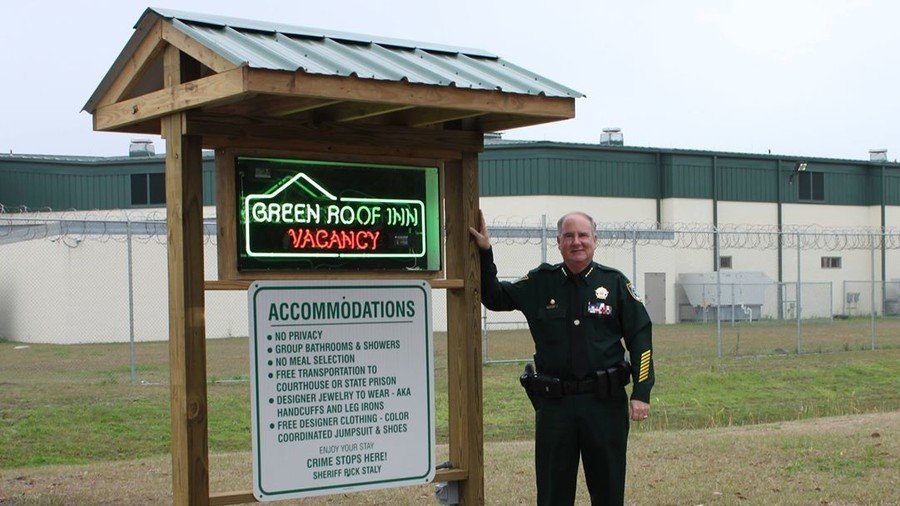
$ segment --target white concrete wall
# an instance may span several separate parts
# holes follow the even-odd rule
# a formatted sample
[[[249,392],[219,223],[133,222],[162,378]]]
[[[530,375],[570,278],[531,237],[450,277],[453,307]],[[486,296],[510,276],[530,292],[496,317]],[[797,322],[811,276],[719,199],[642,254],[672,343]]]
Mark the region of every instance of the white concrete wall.
[[[126,268],[124,250],[119,243],[100,243],[88,240],[78,243],[72,238],[54,242],[48,239],[16,243],[0,247],[0,315],[0,337],[23,342],[110,342],[121,340],[123,327],[119,319],[127,307],[127,284],[121,283]],[[109,262],[113,251],[122,251],[122,261],[117,263]]]
[[[0,246],[0,338],[26,342],[69,343],[94,342],[125,342],[129,341],[127,271],[125,236],[77,240],[71,235],[55,241],[45,238]],[[495,216],[500,224],[539,225],[541,214],[546,214],[551,227],[563,213],[581,209],[593,214],[600,223],[652,223],[655,219],[655,201],[647,199],[622,199],[542,197],[499,197],[482,199],[481,205],[490,224]],[[623,271],[643,293],[644,274],[653,271],[666,273],[666,323],[679,320],[675,284],[680,272],[713,272],[712,241],[678,250],[659,245],[638,245],[636,263],[628,240],[613,243],[601,242],[596,254],[596,261]],[[166,248],[164,238],[135,236],[133,241],[135,329],[135,341],[166,340],[168,335]],[[822,286],[812,287],[801,295],[809,315],[822,313],[829,305],[835,313],[844,312],[844,281],[869,281],[872,277],[871,253],[866,250],[833,251],[805,249],[801,253],[801,281],[831,283],[830,298]],[[874,218],[880,220],[879,208],[842,206],[784,205],[784,224],[857,228],[871,225]],[[206,325],[209,338],[247,335],[247,296],[242,291],[207,291],[206,296]],[[495,253],[500,276],[516,279],[541,262],[539,241],[497,239]],[[776,225],[777,208],[772,204],[722,202],[718,211],[721,224]],[[777,250],[750,247],[723,247],[721,255],[731,255],[735,271],[760,271],[777,280]],[[664,222],[710,224],[712,213],[710,202],[696,199],[668,199],[662,202]],[[446,291],[433,290],[435,330],[446,330]],[[205,278],[216,279],[216,247],[211,237],[204,248]],[[784,248],[784,280],[796,280],[796,248]],[[888,279],[900,279],[900,249],[888,250]],[[841,256],[842,269],[821,269],[821,256]],[[887,208],[888,228],[900,229],[900,207]],[[553,236],[547,243],[547,262],[554,263],[561,261]],[[517,313],[490,316],[494,320],[522,320]],[[875,251],[876,278],[880,276],[880,248]],[[866,292],[868,285],[850,287],[850,291]],[[856,311],[868,311],[862,304]]]
[[[0,338],[24,342],[73,343],[127,342],[130,338],[127,250],[124,236],[102,239],[88,237],[78,243],[70,236],[57,241],[46,238],[0,246],[0,307]],[[136,238],[132,241],[133,273],[134,338],[137,342],[166,340],[168,336],[168,301],[166,247],[154,238]],[[211,292],[206,292],[206,330],[209,338],[247,335],[247,301],[245,292]],[[206,279],[215,279],[216,253],[214,244],[207,244],[204,249]]]
[[[888,250],[886,255],[888,260],[886,279],[900,281],[900,249]],[[894,232],[900,231],[900,206],[894,206],[892,207],[887,207],[885,212],[887,228],[890,232],[892,228]]]
[[[531,225],[539,225],[541,214],[547,215],[548,225],[555,226],[557,220],[564,214],[574,211],[584,211],[593,217],[597,223],[655,223],[656,219],[655,199],[604,198],[600,197],[525,196],[516,196],[514,197],[491,197],[481,198],[480,204],[488,224],[495,222],[499,224],[525,222]]]
[[[880,220],[871,221],[871,215],[869,206],[832,206],[821,204],[783,204],[782,217],[784,225],[835,227],[847,227],[851,228],[870,227],[880,227]]]
[[[742,202],[719,202],[718,209],[718,223],[722,226],[731,224],[750,225],[766,225],[773,226],[777,225],[778,208],[776,203]]]
[[[661,203],[661,223],[680,223],[684,224],[695,223],[711,224],[713,220],[712,204],[710,200],[698,199],[675,198],[663,199]]]
[[[885,208],[885,213],[887,224],[888,229],[900,230],[900,206],[889,206]]]
[[[815,282],[820,283],[831,283],[831,291],[822,286],[808,288],[811,293],[801,292],[801,302],[805,311],[820,313],[825,311],[825,300],[830,295],[833,311],[837,314],[845,313],[844,298],[844,281],[872,281],[872,252],[868,250],[845,250],[813,249],[801,246],[800,259],[800,275],[801,283]],[[783,220],[785,225],[803,227],[812,232],[821,227],[844,227],[850,229],[880,227],[880,217],[867,206],[835,206],[808,204],[785,204],[783,208]],[[783,272],[785,281],[795,281],[797,277],[797,260],[796,247],[787,247],[784,252]],[[841,269],[822,268],[822,257],[841,257]],[[879,247],[875,252],[875,277],[880,278],[881,254]],[[808,305],[814,299],[821,307],[814,308]],[[865,313],[871,309],[871,300],[865,304]],[[863,310],[861,305],[857,311]],[[874,215],[877,221],[872,221]]]

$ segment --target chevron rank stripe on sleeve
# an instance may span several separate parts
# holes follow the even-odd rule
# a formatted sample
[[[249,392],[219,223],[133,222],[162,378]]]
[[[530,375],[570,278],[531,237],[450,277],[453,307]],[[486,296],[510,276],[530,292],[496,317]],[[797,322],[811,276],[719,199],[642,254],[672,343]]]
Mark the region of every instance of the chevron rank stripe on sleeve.
[[[651,350],[647,350],[641,354],[640,364],[639,375],[638,381],[641,382],[647,380],[649,376],[650,368]]]

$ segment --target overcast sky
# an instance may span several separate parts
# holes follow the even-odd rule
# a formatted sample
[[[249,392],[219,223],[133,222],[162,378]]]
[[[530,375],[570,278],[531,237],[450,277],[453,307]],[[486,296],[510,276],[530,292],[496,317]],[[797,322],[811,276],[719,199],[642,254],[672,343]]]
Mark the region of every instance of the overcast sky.
[[[226,2],[219,0],[153,0],[152,6],[483,49],[588,95],[576,101],[576,119],[553,124],[507,131],[504,138],[596,143],[604,127],[621,127],[626,145],[856,159],[868,159],[869,149],[888,149],[889,160],[900,159],[900,2],[893,0],[850,1],[820,0],[538,1],[534,0],[376,1],[306,0]],[[92,132],[90,115],[80,111],[127,41],[147,3],[133,0],[10,2],[0,17],[3,66],[0,153],[32,154],[125,155],[132,135]],[[163,152],[163,142],[156,137],[157,152]]]

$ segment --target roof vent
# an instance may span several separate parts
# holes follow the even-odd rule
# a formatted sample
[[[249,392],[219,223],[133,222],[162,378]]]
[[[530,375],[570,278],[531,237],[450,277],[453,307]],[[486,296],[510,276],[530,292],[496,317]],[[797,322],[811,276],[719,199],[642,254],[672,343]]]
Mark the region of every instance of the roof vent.
[[[887,153],[887,149],[872,149],[868,151],[870,156],[870,161],[877,162],[888,162]]]
[[[623,134],[620,128],[604,128],[601,135],[599,144],[602,146],[622,146],[624,142],[623,141]]]
[[[155,145],[150,139],[135,139],[130,141],[129,150],[129,157],[150,157],[155,156]]]

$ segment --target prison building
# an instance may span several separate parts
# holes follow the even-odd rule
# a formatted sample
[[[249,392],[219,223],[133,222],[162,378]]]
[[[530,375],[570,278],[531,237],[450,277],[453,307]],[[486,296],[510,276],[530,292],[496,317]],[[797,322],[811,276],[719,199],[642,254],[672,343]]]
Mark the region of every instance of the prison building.
[[[716,319],[792,318],[802,303],[804,319],[872,311],[888,314],[900,311],[900,296],[892,282],[900,278],[900,163],[888,161],[884,151],[872,151],[870,160],[851,160],[789,155],[736,153],[622,145],[620,132],[607,131],[601,144],[582,144],[546,141],[512,141],[489,135],[479,161],[481,205],[495,240],[499,275],[514,279],[540,263],[561,261],[555,246],[555,221],[566,212],[580,209],[594,216],[601,231],[596,260],[625,272],[644,295],[653,320],[658,323]],[[112,209],[164,213],[164,156],[154,153],[150,141],[133,141],[127,157],[101,157],[1,154],[0,159],[0,203],[6,211],[99,211],[113,217]],[[204,152],[203,169],[205,216],[214,217],[214,154]],[[210,279],[215,277],[215,252],[206,261]]]

